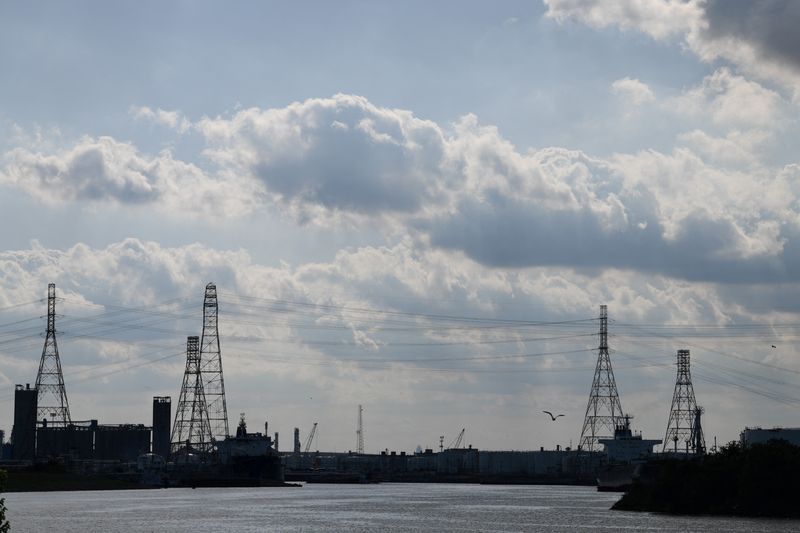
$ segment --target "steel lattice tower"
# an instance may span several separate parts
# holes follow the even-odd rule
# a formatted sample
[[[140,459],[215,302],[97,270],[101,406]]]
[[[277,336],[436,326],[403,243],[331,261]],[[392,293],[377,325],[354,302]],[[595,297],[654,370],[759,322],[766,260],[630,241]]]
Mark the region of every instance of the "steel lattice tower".
[[[617,425],[621,423],[623,414],[608,350],[608,328],[607,305],[600,305],[600,342],[597,362],[580,439],[579,448],[585,451],[594,451],[598,447],[598,438],[612,438]]]
[[[48,286],[48,307],[46,336],[36,380],[36,385],[38,400],[37,421],[47,420],[49,425],[63,427],[71,423],[71,420],[56,338],[55,321],[55,284],[51,283]]]
[[[704,409],[698,406],[695,410],[694,424],[691,439],[695,449],[695,453],[701,454],[705,454],[705,443],[701,420]]]
[[[357,454],[364,454],[364,444],[363,421],[363,409],[362,405],[358,405],[357,433]]]
[[[212,439],[201,373],[201,362],[199,348],[199,337],[190,335],[187,339],[187,355],[185,372],[175,416],[171,439],[171,455],[176,458],[192,453],[199,454],[204,457],[207,452],[211,451]]]
[[[218,311],[217,292],[215,283],[210,283],[206,285],[203,312],[203,327],[200,347],[201,373],[207,405],[209,422],[213,440],[223,441],[229,434],[229,430],[222,364],[218,328]]]
[[[677,376],[671,408],[664,442],[663,451],[689,452],[695,453],[704,451],[705,443],[701,428],[695,433],[695,421],[699,419],[702,411],[698,411],[691,379],[690,368],[690,350],[677,350]]]

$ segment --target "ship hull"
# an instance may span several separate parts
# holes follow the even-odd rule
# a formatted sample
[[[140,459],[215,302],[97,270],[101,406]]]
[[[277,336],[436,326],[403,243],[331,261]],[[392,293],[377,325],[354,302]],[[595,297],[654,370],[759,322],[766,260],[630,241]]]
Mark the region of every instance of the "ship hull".
[[[609,465],[601,468],[597,475],[597,490],[601,492],[624,492],[628,490],[633,483],[638,465],[630,464],[620,464],[618,465]]]

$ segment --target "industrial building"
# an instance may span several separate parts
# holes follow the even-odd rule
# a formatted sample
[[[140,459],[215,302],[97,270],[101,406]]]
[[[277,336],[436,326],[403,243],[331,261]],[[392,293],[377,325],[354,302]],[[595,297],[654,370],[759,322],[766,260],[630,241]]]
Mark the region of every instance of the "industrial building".
[[[412,454],[401,452],[384,452],[374,454],[307,452],[285,452],[281,454],[286,470],[286,480],[339,482],[346,481],[462,482],[481,483],[532,483],[591,484],[595,482],[594,473],[605,456],[600,452],[585,452],[567,449],[529,451],[486,451],[469,447],[445,449],[439,452],[428,450]],[[348,475],[354,478],[345,480]]]
[[[36,457],[40,459],[55,458],[63,456],[67,456],[77,459],[92,459],[94,454],[94,436],[97,425],[97,420],[70,423],[65,427],[49,427],[45,425],[39,426],[36,431],[37,442]]]
[[[778,427],[770,429],[763,429],[759,427],[745,428],[740,435],[740,444],[745,447],[755,444],[763,444],[773,440],[782,440],[796,446],[800,446],[800,428],[782,428]]]
[[[18,435],[20,440],[14,440],[14,459],[27,460],[67,457],[77,460],[94,460],[132,462],[140,455],[150,451],[151,428],[140,424],[102,425],[96,420],[74,421],[63,427],[51,427],[45,423],[38,426],[20,425],[24,430],[18,431],[15,423],[15,439]],[[30,402],[15,403],[15,419],[23,417],[30,406]]]
[[[35,459],[36,440],[37,398],[37,390],[28,384],[24,387],[18,384],[15,388],[14,401],[14,424],[12,430],[12,441],[13,445],[12,460],[31,460]]]

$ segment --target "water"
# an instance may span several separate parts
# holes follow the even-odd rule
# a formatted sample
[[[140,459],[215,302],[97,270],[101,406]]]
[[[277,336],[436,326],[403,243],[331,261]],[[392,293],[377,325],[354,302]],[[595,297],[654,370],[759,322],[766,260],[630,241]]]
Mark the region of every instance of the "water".
[[[568,531],[740,532],[765,532],[800,531],[800,521],[701,517],[676,517],[608,510],[620,495],[598,492],[591,487],[453,485],[449,484],[387,484],[374,485],[307,485],[301,488],[182,489],[29,493],[11,493],[5,495],[13,532],[182,532],[213,531],[257,532],[266,531],[297,532],[411,532],[424,531],[447,532],[564,532]]]

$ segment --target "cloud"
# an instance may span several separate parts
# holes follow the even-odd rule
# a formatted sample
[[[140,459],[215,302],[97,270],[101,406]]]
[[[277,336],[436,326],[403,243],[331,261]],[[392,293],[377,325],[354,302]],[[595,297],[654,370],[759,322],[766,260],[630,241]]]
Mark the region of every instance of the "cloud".
[[[547,8],[546,16],[554,19],[561,23],[568,19],[574,19],[596,28],[616,26],[624,30],[635,30],[643,32],[656,39],[661,40],[689,32],[698,22],[702,14],[700,3],[695,1],[673,0],[615,0],[607,1],[585,0],[543,0]]]
[[[679,134],[677,142],[691,149],[711,162],[725,166],[736,167],[743,165],[756,166],[759,160],[758,155],[773,138],[771,133],[763,130],[755,129],[743,131],[739,130],[730,131],[723,137],[716,137],[698,129]]]
[[[460,251],[483,264],[499,267],[563,266],[577,268],[616,268],[665,273],[679,278],[708,280],[720,276],[733,282],[763,276],[786,279],[784,247],[794,236],[794,226],[783,226],[782,202],[764,202],[758,191],[774,186],[774,172],[758,167],[754,173],[714,167],[734,141],[754,149],[763,138],[756,130],[730,136],[725,146],[700,131],[682,137],[683,144],[695,142],[706,161],[690,148],[679,148],[672,154],[645,152],[600,159],[557,147],[522,154],[494,128],[481,125],[470,115],[447,128],[414,117],[411,112],[380,108],[359,97],[340,95],[332,98],[308,100],[281,109],[241,111],[229,119],[204,119],[198,126],[210,143],[207,153],[223,172],[244,174],[263,184],[275,204],[307,220],[333,213],[346,213],[375,220],[390,220],[393,231],[407,232],[431,246]],[[776,119],[781,102],[777,94],[721,68],[683,98],[682,105],[706,108],[719,125],[758,127]],[[647,99],[647,87],[636,80],[619,80],[618,89]],[[738,159],[755,165],[752,152],[750,158]]]
[[[800,20],[800,5],[791,0],[770,0],[758,2],[709,0],[704,7],[703,30],[695,36],[690,35],[690,44],[703,59],[710,60],[722,58],[742,67],[745,71],[765,79],[770,79],[791,87],[797,92],[800,87],[800,40],[796,28]]]
[[[385,212],[414,212],[435,199],[447,185],[445,167],[447,163],[446,142],[439,127],[432,122],[417,118],[409,111],[378,107],[360,96],[337,95],[328,99],[312,99],[292,104],[284,108],[263,110],[255,108],[240,111],[230,118],[205,118],[196,125],[211,145],[205,153],[212,160],[229,171],[246,175],[264,184],[275,199],[294,208],[300,218],[312,216],[308,208],[319,207],[327,210],[369,214]]]
[[[798,246],[798,191],[784,177],[791,173],[762,165],[754,152],[767,134],[758,129],[779,115],[780,101],[775,94],[722,68],[684,96],[682,105],[703,107],[720,127],[743,127],[720,138],[694,129],[680,138],[680,147],[667,154],[651,150],[596,159],[581,152],[557,147],[521,152],[494,127],[482,125],[473,114],[445,127],[417,117],[410,111],[380,107],[359,96],[343,95],[294,103],[279,109],[246,109],[228,118],[203,118],[195,126],[208,143],[204,153],[216,168],[211,172],[173,158],[169,152],[147,157],[131,145],[107,137],[82,139],[71,148],[46,154],[19,148],[6,154],[2,180],[48,202],[81,201],[157,206],[175,212],[211,212],[222,218],[254,211],[278,210],[302,222],[328,227],[344,216],[357,224],[369,224],[389,240],[408,236],[423,245],[455,251],[492,268],[554,266],[579,269],[627,269],[695,280],[723,280],[736,283],[765,279],[776,283],[800,276],[791,266]],[[737,147],[751,150],[746,156],[728,155],[726,150]],[[641,88],[632,79],[620,86]]]
[[[653,101],[655,97],[648,85],[639,80],[625,77],[625,78],[617,80],[612,83],[612,91],[630,101],[637,106]]]
[[[709,23],[708,33],[713,37],[724,38],[731,35],[737,35],[757,47],[762,55],[782,61],[800,68],[800,37],[796,29],[796,24],[800,18],[800,5],[791,0],[772,0],[757,2],[750,2],[743,0],[708,0],[705,5],[705,17]]]
[[[708,115],[715,124],[729,128],[747,128],[778,129],[785,121],[789,107],[778,93],[755,82],[734,74],[727,68],[720,68],[704,78],[698,86],[685,91],[679,96],[670,100],[665,104],[668,108],[685,115]]]
[[[418,246],[412,238],[394,244],[341,250],[331,261],[273,267],[256,263],[245,251],[222,251],[200,244],[171,247],[131,238],[99,248],[80,244],[64,249],[49,249],[35,243],[28,249],[0,252],[0,307],[40,300],[48,282],[56,282],[59,296],[59,344],[73,416],[112,422],[147,421],[146,406],[153,394],[177,395],[183,363],[181,352],[187,334],[198,334],[203,285],[215,280],[220,294],[222,344],[230,410],[260,416],[268,398],[270,426],[287,433],[302,420],[325,416],[337,421],[335,411],[362,402],[393,417],[443,401],[469,398],[482,404],[505,405],[506,416],[525,418],[536,400],[527,388],[546,391],[577,412],[584,407],[594,359],[594,323],[545,328],[479,328],[471,321],[445,320],[446,316],[539,320],[557,320],[596,316],[598,303],[607,303],[619,322],[659,323],[729,323],[780,320],[775,314],[760,315],[761,303],[779,297],[785,313],[797,313],[800,289],[797,283],[776,290],[736,285],[693,283],[623,270],[583,273],[561,268],[494,269],[450,252]],[[645,330],[631,337],[624,334],[613,338],[615,366],[631,367],[630,352],[639,364],[665,364],[665,371],[648,368],[617,374],[624,401],[660,431],[674,376],[670,370],[676,339],[650,338],[642,349]],[[41,347],[40,301],[5,315],[6,322],[37,317],[25,331],[19,323],[0,347],[4,371],[11,382],[33,381]],[[692,351],[714,361],[715,353],[697,349],[697,344],[738,354],[735,341],[692,339]],[[569,355],[445,361],[441,359],[575,350],[589,350]],[[329,446],[347,449],[352,433],[331,422],[328,432]],[[414,438],[420,426],[399,424],[386,439]],[[476,427],[487,425],[496,414],[491,410],[471,415]],[[649,407],[638,395],[646,393],[664,398],[660,405]],[[744,421],[728,418],[724,429],[733,434]],[[504,446],[525,442],[524,437],[511,431]],[[771,362],[791,366],[793,351]],[[724,400],[710,401],[707,387],[699,386],[708,407]],[[583,369],[576,373],[546,371],[572,367]],[[555,336],[560,340],[525,341],[530,338]],[[310,395],[332,408],[308,403]],[[442,422],[435,415],[426,432]],[[448,373],[425,370],[447,367]],[[159,363],[138,365],[167,356]]]
[[[165,126],[174,130],[181,134],[188,132],[192,128],[192,123],[183,114],[178,111],[168,111],[158,108],[154,110],[146,106],[132,106],[129,112],[137,119],[149,121],[153,123]]]
[[[108,136],[95,139],[86,137],[70,150],[51,155],[36,153],[20,148],[11,151],[5,156],[6,168],[3,174],[3,181],[17,186],[32,195],[46,201],[58,202],[61,198],[99,200],[114,199],[127,203],[140,203],[152,201],[159,196],[159,166],[163,167],[168,156],[159,160],[142,158],[133,145],[116,141]]]
[[[121,142],[107,136],[95,138],[86,136],[80,139],[72,147],[41,152],[19,147],[11,150],[3,156],[3,166],[0,170],[0,183],[18,188],[41,201],[54,205],[72,201],[85,201],[91,203],[110,202],[132,205],[154,204],[183,212],[222,212],[230,216],[248,212],[257,201],[258,186],[233,177],[226,180],[212,178],[195,165],[173,158],[169,151],[164,151],[155,156],[144,155],[131,143]]]
[[[781,84],[798,94],[800,90],[800,42],[795,28],[800,20],[800,5],[790,0],[771,0],[760,2],[737,0],[684,1],[680,0],[616,0],[611,2],[596,0],[544,0],[547,7],[547,16],[561,22],[571,18],[595,28],[615,27],[642,32],[657,40],[681,38],[688,48],[702,60],[710,63],[720,59],[728,61],[750,75]]]
[[[647,151],[604,159],[592,158],[580,152],[551,148],[519,155],[493,128],[482,128],[468,121],[459,127],[450,152],[463,157],[464,185],[446,210],[413,220],[412,224],[435,246],[461,251],[483,264],[499,267],[561,266],[581,269],[612,268],[657,272],[683,279],[740,281],[795,279],[791,266],[798,226],[786,224],[786,205],[797,205],[797,195],[771,171],[746,172],[722,169],[706,163],[691,150],[678,148],[671,154]],[[783,199],[762,195],[763,190],[783,189]]]

